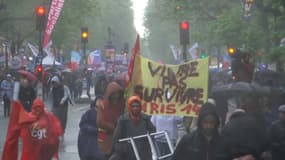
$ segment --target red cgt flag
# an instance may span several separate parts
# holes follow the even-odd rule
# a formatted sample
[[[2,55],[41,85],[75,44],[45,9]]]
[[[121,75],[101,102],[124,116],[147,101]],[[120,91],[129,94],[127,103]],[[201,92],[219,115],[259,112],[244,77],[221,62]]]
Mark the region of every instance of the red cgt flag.
[[[20,136],[21,132],[22,125],[27,124],[25,123],[33,122],[35,119],[35,117],[33,117],[27,113],[21,103],[22,102],[17,101],[13,101],[11,105],[11,112],[10,116],[9,121],[7,132],[6,139],[2,156],[2,160],[17,160],[18,154],[18,140]]]
[[[128,77],[126,81],[126,87],[128,86],[131,80],[132,76],[133,68],[134,68],[135,60],[136,55],[140,54],[140,38],[138,34],[137,36],[134,48],[133,47],[132,53],[129,64],[128,69]]]

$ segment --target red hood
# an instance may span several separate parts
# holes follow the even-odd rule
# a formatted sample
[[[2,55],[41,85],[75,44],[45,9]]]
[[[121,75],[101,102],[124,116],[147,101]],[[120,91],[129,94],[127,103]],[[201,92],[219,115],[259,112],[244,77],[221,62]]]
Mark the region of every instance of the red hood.
[[[122,87],[117,83],[116,82],[112,82],[108,84],[105,95],[105,98],[109,98],[108,97],[112,95],[110,94],[117,92],[118,91],[122,91]]]
[[[41,113],[44,113],[45,112],[44,108],[44,104],[42,100],[40,98],[36,98],[33,103],[32,108],[32,112],[36,107],[40,107],[41,111]]]

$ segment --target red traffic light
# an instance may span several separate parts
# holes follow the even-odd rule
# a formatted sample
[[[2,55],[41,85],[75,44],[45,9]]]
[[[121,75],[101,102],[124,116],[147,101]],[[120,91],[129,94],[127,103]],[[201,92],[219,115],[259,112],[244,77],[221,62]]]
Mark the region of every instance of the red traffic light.
[[[41,65],[37,65],[39,66],[36,66],[36,71],[37,73],[41,73],[43,70],[43,69]]]
[[[188,30],[189,28],[189,23],[186,21],[182,21],[180,24],[180,28],[184,30]]]
[[[39,6],[36,8],[36,12],[37,16],[44,16],[46,12],[46,11],[45,7],[41,6]]]

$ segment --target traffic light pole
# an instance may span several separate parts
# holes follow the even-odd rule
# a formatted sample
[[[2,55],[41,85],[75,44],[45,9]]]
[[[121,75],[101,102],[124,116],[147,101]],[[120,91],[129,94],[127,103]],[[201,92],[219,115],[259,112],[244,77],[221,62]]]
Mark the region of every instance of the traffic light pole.
[[[39,47],[38,49],[38,53],[35,64],[35,74],[36,72],[38,79],[37,86],[37,97],[43,99],[43,91],[42,74],[42,69],[43,55],[44,57],[43,50],[43,32],[45,31],[46,23],[46,10],[44,6],[38,6],[35,11],[36,13],[36,30],[39,31],[39,39],[38,43]],[[40,67],[39,70],[38,72],[38,67]]]
[[[184,62],[187,62],[187,45],[190,44],[189,41],[189,30],[190,26],[188,22],[186,21],[182,21],[182,23],[181,21],[179,25],[180,37],[180,44],[182,45],[183,49],[183,58]]]
[[[88,61],[87,63],[86,50],[86,43],[83,43],[83,52],[84,60],[83,64],[84,62],[87,67]]]
[[[42,31],[39,31],[39,55],[37,55],[42,57],[43,56],[43,52],[42,39]],[[42,60],[41,63],[42,65]]]
[[[42,75],[41,73],[37,73],[41,75],[38,75],[38,79],[39,78],[36,88],[37,86],[37,97],[39,97],[41,99],[45,98],[43,96],[43,86],[42,79]],[[42,38],[42,32],[43,31],[39,30],[39,51],[38,56],[40,61],[39,63],[41,67],[42,65],[43,53]]]
[[[184,62],[187,62],[187,44],[183,44],[182,47],[183,45],[183,58]]]

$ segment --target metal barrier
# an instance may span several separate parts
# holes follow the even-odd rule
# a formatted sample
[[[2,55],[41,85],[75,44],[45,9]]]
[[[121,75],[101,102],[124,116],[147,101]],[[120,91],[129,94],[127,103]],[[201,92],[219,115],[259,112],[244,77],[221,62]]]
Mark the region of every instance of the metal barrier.
[[[137,160],[140,160],[139,152],[138,151],[134,140],[137,139],[148,137],[147,138],[151,148],[152,156],[152,160],[160,160],[169,157],[173,155],[174,151],[171,140],[170,139],[167,132],[163,131],[162,131],[160,132],[159,132],[148,134],[132,137],[127,138],[119,139],[119,142],[130,142],[133,150],[135,154]],[[170,152],[170,153],[165,155],[159,156],[158,156],[156,148],[153,142],[153,138],[152,137],[158,136],[162,136],[162,134],[164,135],[167,141]]]

